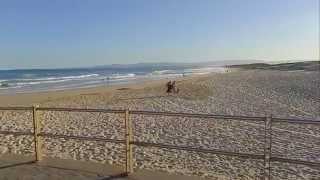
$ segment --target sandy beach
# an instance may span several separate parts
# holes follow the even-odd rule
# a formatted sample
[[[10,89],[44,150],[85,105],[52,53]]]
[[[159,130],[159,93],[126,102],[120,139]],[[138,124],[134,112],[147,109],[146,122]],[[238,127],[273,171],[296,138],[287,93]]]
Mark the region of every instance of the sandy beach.
[[[238,70],[226,73],[220,73],[175,79],[180,90],[179,94],[167,95],[165,91],[165,84],[167,80],[162,80],[131,85],[105,86],[95,88],[26,94],[8,95],[0,95],[0,106],[29,106],[37,103],[42,107],[62,107],[120,109],[179,112],[255,116],[262,116],[271,115],[276,117],[320,120],[320,85],[319,72],[312,72],[298,71],[293,72],[283,71],[254,70],[242,71]],[[138,115],[132,115],[134,131],[134,139],[140,141],[213,149],[221,149],[236,152],[263,154],[264,138],[264,123],[245,121],[240,122],[231,120],[169,117]],[[256,179],[263,174],[263,161],[174,150],[151,148],[134,147],[134,160],[135,168],[157,170],[188,175],[195,175],[212,179]],[[42,132],[70,135],[92,136],[116,139],[124,139],[123,115],[119,115],[104,113],[76,113],[54,112],[40,112]],[[280,157],[284,157],[311,161],[320,162],[320,126],[275,123],[273,128],[274,132],[273,137],[272,153]],[[124,164],[124,146],[119,144],[59,139],[44,138],[43,152],[46,157],[80,160],[120,165]],[[315,168],[299,165],[291,165],[284,163],[272,163],[272,179],[317,179],[320,175],[320,168]],[[1,131],[32,131],[31,112],[0,111]],[[29,155],[33,153],[33,139],[26,136],[0,135],[0,154],[11,153]]]

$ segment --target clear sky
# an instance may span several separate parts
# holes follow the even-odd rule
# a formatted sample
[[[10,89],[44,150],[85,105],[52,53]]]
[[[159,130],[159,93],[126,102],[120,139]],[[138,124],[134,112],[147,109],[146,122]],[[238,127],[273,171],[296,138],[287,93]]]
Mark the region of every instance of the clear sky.
[[[188,62],[245,59],[280,60],[319,59],[319,0],[0,0],[0,68],[47,68],[88,66],[119,63],[154,62]]]

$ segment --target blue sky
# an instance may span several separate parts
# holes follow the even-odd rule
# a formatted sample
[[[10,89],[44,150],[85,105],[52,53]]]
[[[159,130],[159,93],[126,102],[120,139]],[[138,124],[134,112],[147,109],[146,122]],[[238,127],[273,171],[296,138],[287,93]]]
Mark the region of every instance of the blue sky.
[[[0,0],[0,68],[39,68],[76,67],[120,63],[153,62],[189,62],[245,59],[280,60],[319,59],[319,0],[89,0]]]

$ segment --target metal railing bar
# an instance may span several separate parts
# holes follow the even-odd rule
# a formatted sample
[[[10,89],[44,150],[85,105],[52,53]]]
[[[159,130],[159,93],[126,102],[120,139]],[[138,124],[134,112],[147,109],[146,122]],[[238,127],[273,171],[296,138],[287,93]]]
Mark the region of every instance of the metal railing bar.
[[[196,148],[185,146],[181,146],[169,145],[153,143],[143,142],[134,141],[134,142],[129,143],[138,146],[149,147],[153,147],[170,149],[181,150],[189,151],[206,153],[213,154],[230,156],[234,156],[246,158],[259,159],[264,159],[264,155],[252,154],[245,153],[241,153],[231,152],[213,149],[206,149]]]
[[[125,113],[125,110],[106,109],[94,109],[78,108],[56,108],[44,107],[40,107],[36,109],[39,111],[56,111],[73,112],[95,112],[112,113]]]
[[[0,110],[7,111],[29,111],[30,109],[30,111],[34,108],[32,107],[0,107]]]
[[[204,114],[182,113],[169,112],[165,112],[143,111],[130,111],[130,114],[147,115],[152,115],[173,116],[187,117],[202,118],[211,118],[236,120],[240,120],[265,121],[265,117],[259,116],[253,117],[255,116],[238,116],[226,115]],[[117,109],[119,110],[111,109],[102,109],[80,108],[64,108],[44,107],[40,107],[36,109],[39,111],[57,111],[78,112],[95,112],[116,113],[125,113],[125,110]],[[284,122],[288,123],[309,124],[320,124],[320,121],[303,119],[277,118],[273,117],[273,122]],[[0,110],[9,110],[16,111],[31,110],[34,108],[32,107],[0,107]]]
[[[0,134],[6,135],[23,136],[23,135],[32,136],[34,135],[35,139],[42,137],[46,137],[58,139],[59,138],[80,140],[93,141],[101,141],[105,142],[118,143],[130,145],[134,145],[144,147],[151,147],[181,150],[192,152],[206,153],[211,154],[229,156],[243,158],[265,160],[266,154],[256,154],[235,152],[231,152],[218,149],[206,149],[198,148],[187,146],[179,146],[167,144],[161,144],[137,141],[133,141],[129,138],[126,140],[111,139],[102,137],[96,137],[78,136],[58,134],[48,133],[43,132],[38,134],[36,130],[34,132],[0,131]],[[31,111],[35,114],[36,111],[50,111],[73,112],[91,112],[110,113],[144,115],[151,115],[149,116],[157,115],[169,117],[186,117],[197,118],[234,120],[247,121],[254,121],[255,123],[262,122],[267,122],[267,117],[241,116],[224,115],[189,113],[167,112],[141,111],[132,111],[117,109],[119,110],[111,109],[102,109],[80,108],[65,108],[43,107],[39,108],[35,106],[33,107],[0,107],[0,111]],[[296,159],[290,159],[278,157],[270,157],[270,155],[267,158],[269,162],[279,162],[296,164],[309,166],[314,167],[320,167],[320,162],[315,162]],[[314,120],[287,118],[278,118],[272,117],[271,119],[273,123],[288,123],[320,125],[320,120]],[[128,157],[132,158],[132,152],[127,149]],[[42,151],[35,149],[36,153]],[[128,130],[129,133],[132,130],[131,127]],[[127,173],[131,172],[127,168]],[[274,144],[278,141],[273,140]],[[36,118],[34,115],[33,119],[34,121]],[[129,122],[129,118],[125,121]]]
[[[266,117],[258,117],[240,116],[221,115],[207,114],[203,114],[185,113],[165,112],[144,111],[143,111],[130,111],[130,114],[143,115],[158,115],[167,116],[184,117],[203,118],[212,118],[236,120],[240,120],[255,121],[265,121]]]
[[[320,121],[311,120],[297,119],[293,119],[277,118],[273,118],[273,122],[279,122],[290,123],[305,124],[314,124],[312,125],[316,124],[320,125]]]
[[[295,159],[291,159],[276,157],[271,157],[270,160],[274,162],[274,161],[281,162],[296,164],[307,165],[307,166],[320,167],[320,162],[315,162],[300,160]]]
[[[33,132],[19,132],[15,131],[17,132],[11,131],[0,131],[0,134],[7,135],[13,135],[18,136],[29,135],[27,136],[32,135],[33,135]]]
[[[39,136],[46,137],[54,138],[56,139],[61,138],[70,139],[81,140],[96,141],[100,141],[116,143],[123,143],[124,145],[125,141],[126,140],[121,140],[105,138],[101,137],[91,137],[81,136],[65,135],[58,134],[46,133],[39,133]]]

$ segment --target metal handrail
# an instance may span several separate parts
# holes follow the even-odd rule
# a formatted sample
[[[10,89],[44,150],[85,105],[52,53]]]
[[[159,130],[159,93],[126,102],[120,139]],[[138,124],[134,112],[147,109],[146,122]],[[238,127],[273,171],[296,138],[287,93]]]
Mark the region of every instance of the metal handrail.
[[[320,162],[315,162],[277,157],[272,156],[271,149],[265,150],[264,154],[257,154],[237,152],[233,152],[217,149],[206,149],[187,146],[179,146],[168,144],[153,143],[149,142],[134,141],[132,138],[132,129],[129,116],[130,115],[167,116],[168,117],[187,117],[194,118],[217,119],[247,121],[265,122],[265,132],[270,133],[272,125],[267,126],[267,122],[278,123],[286,123],[303,124],[320,125],[320,121],[316,120],[298,119],[289,118],[265,117],[223,115],[209,114],[182,113],[174,112],[165,112],[143,111],[139,111],[135,110],[133,111],[118,109],[102,109],[80,108],[65,108],[43,107],[0,107],[0,111],[4,110],[13,111],[32,111],[34,115],[38,111],[48,111],[71,112],[97,112],[104,113],[125,114],[126,130],[125,139],[111,139],[103,137],[97,137],[79,136],[59,134],[40,132],[39,128],[35,128],[39,132],[29,132],[7,131],[0,131],[0,134],[20,136],[21,135],[34,135],[35,138],[42,137],[59,138],[94,141],[99,141],[115,143],[125,144],[126,148],[127,158],[132,158],[132,154],[130,155],[132,147],[128,148],[128,146],[134,145],[144,147],[152,147],[187,151],[213,154],[237,157],[243,158],[260,159],[270,162],[280,162],[305,165],[315,167],[320,167]],[[132,166],[130,160],[126,159],[126,171],[130,171],[127,166]],[[270,175],[270,169],[264,173]],[[33,120],[35,121],[36,116],[33,116]],[[265,163],[265,168],[269,167]],[[267,138],[267,134],[265,134],[265,138]],[[269,135],[270,141],[272,141]],[[270,143],[270,149],[272,144]]]
[[[305,124],[320,125],[320,121],[314,120],[301,119],[285,118],[272,118],[273,120],[273,122],[279,122],[288,123],[301,124]]]
[[[7,135],[22,136],[32,136],[33,134],[33,132],[24,132],[20,131],[22,132],[18,131],[0,131],[0,134]]]
[[[225,115],[207,114],[186,113],[167,112],[163,112],[145,111],[130,111],[130,114],[143,115],[156,115],[165,116],[178,117],[182,117],[201,118],[215,118],[222,119],[237,120],[256,121],[265,121],[263,120],[267,117],[261,117],[243,116],[237,116]]]
[[[37,108],[37,110],[42,111],[54,111],[71,112],[94,112],[111,113],[123,113],[126,111],[124,110],[107,109],[93,109],[89,108],[91,109],[81,108],[58,108],[44,107],[41,107]]]
[[[5,110],[18,111],[26,111],[31,110],[34,108],[32,107],[0,107],[0,110],[4,110],[5,112]]]
[[[157,115],[163,116],[180,117],[201,118],[210,118],[223,119],[234,120],[255,121],[265,121],[266,117],[262,116],[244,116],[226,115],[208,114],[190,113],[166,112],[144,111],[133,110],[129,112],[131,113],[129,114],[141,115],[152,115],[150,116]],[[65,108],[45,107],[40,107],[36,109],[39,111],[53,111],[74,112],[93,112],[114,113],[125,113],[125,109],[107,109],[85,108]],[[284,118],[272,117],[272,121],[275,122],[298,123],[296,124],[320,124],[319,120],[302,119],[294,118]],[[34,108],[32,107],[0,107],[0,110],[9,110],[16,111],[31,110]]]
[[[264,155],[256,154],[244,153],[240,153],[227,151],[216,149],[208,149],[196,148],[188,146],[180,146],[164,144],[153,143],[145,142],[134,141],[130,143],[137,146],[149,147],[153,147],[169,149],[181,150],[188,151],[198,152],[212,154],[224,155],[229,156],[233,156],[245,158],[260,159],[264,159]]]
[[[61,134],[45,133],[39,133],[38,136],[44,137],[48,137],[58,139],[58,138],[71,139],[83,140],[92,141],[100,141],[116,143],[123,143],[126,141],[124,140],[112,139],[101,137],[94,137],[82,136],[66,135]]]
[[[297,164],[309,166],[316,167],[320,167],[320,162],[314,162],[301,160],[295,159],[290,159],[278,157],[271,157],[270,160],[276,162],[274,161],[281,162],[295,164]]]

